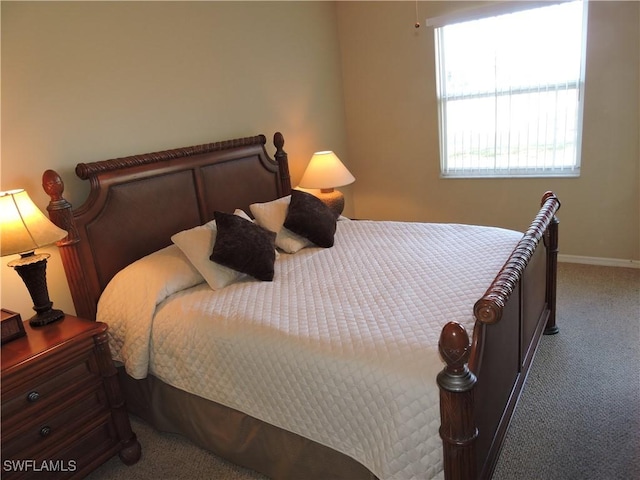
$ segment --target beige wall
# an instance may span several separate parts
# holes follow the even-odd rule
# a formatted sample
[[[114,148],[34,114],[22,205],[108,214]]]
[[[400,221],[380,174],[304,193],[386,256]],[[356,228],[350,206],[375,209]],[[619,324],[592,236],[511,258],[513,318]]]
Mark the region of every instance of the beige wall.
[[[640,2],[591,2],[587,54],[582,169],[580,179],[439,179],[439,156],[433,31],[424,26],[424,19],[466,6],[469,2],[419,2],[421,28],[415,30],[415,2],[393,1],[388,2],[338,2],[338,21],[342,58],[350,167],[358,181],[354,184],[355,215],[366,218],[490,224],[524,230],[535,213],[541,196],[545,190],[554,190],[561,200],[560,227],[561,254],[627,260],[640,260],[639,159],[639,58]]]
[[[334,149],[356,175],[356,183],[347,189],[347,214],[369,218],[478,223],[525,229],[544,190],[554,189],[564,203],[560,212],[562,254],[640,260],[639,179],[639,107],[640,6],[638,2],[591,2],[584,141],[583,174],[579,179],[441,180],[438,174],[438,146],[432,33],[425,27],[415,30],[415,3],[411,1],[372,2],[1,2],[2,105],[1,189],[25,188],[43,210],[48,201],[40,186],[42,171],[52,167],[64,176],[67,198],[78,207],[89,189],[72,174],[77,163],[261,133],[284,132],[294,184],[299,179],[313,150]],[[1,305],[30,317],[31,301],[22,282],[2,258]],[[74,312],[56,248],[47,248],[51,255],[48,272],[51,297],[58,308]],[[464,6],[461,2],[420,2],[420,19]]]
[[[2,2],[2,132],[1,189],[24,188],[44,211],[48,200],[40,185],[43,170],[54,167],[64,177],[67,198],[78,207],[88,193],[88,187],[74,177],[73,168],[78,163],[263,133],[270,139],[277,129],[284,133],[294,185],[299,179],[314,150],[334,149],[348,164],[335,4],[328,2]],[[16,273],[5,265],[12,257],[2,258],[2,307],[19,311],[25,319],[33,315],[31,299]],[[56,247],[52,247],[48,270],[50,294],[55,306],[69,312],[74,311]]]

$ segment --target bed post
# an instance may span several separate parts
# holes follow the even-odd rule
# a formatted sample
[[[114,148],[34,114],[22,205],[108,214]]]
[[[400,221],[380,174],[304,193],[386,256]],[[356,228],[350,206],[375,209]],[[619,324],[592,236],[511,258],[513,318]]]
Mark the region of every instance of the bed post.
[[[440,408],[441,422],[440,433],[443,443],[443,458],[445,479],[467,479],[471,480],[476,478],[476,460],[475,443],[478,433],[474,420],[474,389],[477,379],[467,366],[471,350],[468,334],[462,325],[456,322],[449,322],[442,330],[439,342],[439,351],[441,356],[446,363],[446,367],[438,374],[437,381],[440,391]]]
[[[288,154],[283,150],[284,142],[284,138],[281,132],[275,132],[273,142],[276,148],[276,152],[274,156],[275,159],[279,165],[280,176],[283,192],[281,192],[282,196],[285,196],[291,193],[291,184],[288,163]]]
[[[476,479],[479,467],[476,455],[476,443],[478,432],[475,422],[475,403],[474,393],[480,366],[485,357],[484,346],[485,327],[499,322],[512,293],[518,288],[528,265],[541,239],[546,243],[545,297],[546,333],[557,333],[555,324],[558,238],[558,221],[555,214],[560,207],[560,202],[552,192],[546,192],[542,199],[542,205],[536,217],[520,240],[484,295],[475,304],[473,310],[476,319],[473,344],[469,344],[469,337],[463,326],[455,322],[450,322],[443,328],[439,343],[439,352],[447,366],[438,374],[437,381],[440,391],[440,402],[441,420],[440,435],[443,442],[444,473],[446,479]],[[525,378],[528,365],[524,365],[524,376],[519,376],[509,388],[507,401],[497,427],[501,428],[500,438],[491,446],[489,469],[493,468],[504,434]],[[517,346],[523,340],[521,325],[517,338],[511,339]],[[530,346],[536,348],[540,333],[539,329]],[[522,316],[522,300],[518,299],[520,311]],[[481,474],[486,475],[486,461]],[[469,363],[473,368],[470,372]]]
[[[557,334],[560,331],[556,324],[556,304],[557,282],[557,258],[559,249],[558,234],[559,219],[554,215],[550,221],[549,225],[543,237],[543,240],[546,247],[547,262],[546,279],[546,302],[549,309],[549,317],[544,332],[545,335]],[[560,203],[556,196],[551,191],[547,191],[542,198],[541,203],[542,207],[548,199],[552,198]]]
[[[72,211],[72,206],[62,195],[64,191],[64,184],[59,174],[53,170],[45,170],[42,179],[42,186],[51,199],[47,208],[49,216],[53,223],[68,232],[68,236],[57,242],[72,295],[77,315],[84,318],[95,320],[96,306],[90,301],[91,297],[83,271],[77,249],[80,238],[77,230]]]

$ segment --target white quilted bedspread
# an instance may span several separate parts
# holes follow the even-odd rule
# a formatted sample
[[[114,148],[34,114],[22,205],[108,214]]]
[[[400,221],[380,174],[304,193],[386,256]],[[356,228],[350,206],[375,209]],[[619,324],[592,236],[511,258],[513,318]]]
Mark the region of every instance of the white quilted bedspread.
[[[106,289],[100,301],[98,319],[110,325],[112,352],[134,378],[143,378],[149,372],[173,386],[236,409],[354,457],[381,479],[426,479],[442,475],[442,445],[439,436],[439,394],[435,378],[443,366],[436,347],[442,326],[451,320],[464,324],[470,334],[473,327],[472,305],[481,297],[523,234],[505,229],[445,224],[355,221],[340,221],[333,249],[308,248],[294,254],[281,254],[276,262],[274,282],[245,281],[212,292],[174,245],[141,260],[119,273]]]

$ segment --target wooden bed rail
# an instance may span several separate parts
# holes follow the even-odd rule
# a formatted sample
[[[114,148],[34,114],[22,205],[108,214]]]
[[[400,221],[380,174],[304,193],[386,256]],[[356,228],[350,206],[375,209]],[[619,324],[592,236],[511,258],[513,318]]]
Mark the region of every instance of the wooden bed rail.
[[[552,192],[546,192],[542,199],[542,206],[538,214],[516,247],[507,261],[482,298],[478,300],[474,306],[474,315],[477,320],[486,324],[496,323],[501,319],[503,310],[507,302],[518,283],[526,267],[533,255],[541,238],[548,232],[548,236],[552,238],[552,243],[544,239],[548,249],[557,257],[557,226],[558,222],[555,215],[560,206],[558,199]]]
[[[479,434],[475,417],[475,389],[478,379],[474,373],[482,360],[485,326],[498,323],[502,317],[504,308],[523,276],[525,270],[542,238],[546,248],[546,275],[545,300],[548,316],[544,333],[552,334],[558,331],[555,321],[556,300],[558,239],[558,221],[555,214],[560,207],[560,202],[553,192],[546,192],[542,198],[539,212],[484,295],[474,305],[475,326],[473,343],[469,341],[469,336],[464,327],[456,322],[450,322],[443,327],[439,342],[439,352],[446,365],[437,378],[440,394],[441,425],[440,433],[443,443],[443,455],[445,479],[477,479],[479,474],[475,446]]]

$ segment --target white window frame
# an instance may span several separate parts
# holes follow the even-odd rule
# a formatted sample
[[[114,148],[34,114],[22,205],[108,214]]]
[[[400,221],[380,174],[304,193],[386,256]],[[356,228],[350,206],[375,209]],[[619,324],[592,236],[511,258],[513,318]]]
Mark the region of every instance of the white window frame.
[[[442,27],[469,21],[482,19],[539,7],[547,7],[561,2],[498,2],[456,12],[444,16],[427,19],[427,25],[434,28],[438,101],[441,178],[550,177],[576,177],[580,175],[586,46],[586,33],[588,1],[583,0],[582,34],[579,75],[574,81],[555,85],[558,89],[550,90],[558,97],[558,92],[564,92],[568,97],[574,90],[578,98],[573,97],[570,102],[577,102],[575,117],[570,119],[575,128],[575,145],[572,144],[573,153],[562,159],[559,165],[542,159],[537,160],[541,150],[530,155],[536,158],[536,165],[532,166],[530,161],[519,157],[529,157],[531,152],[519,153],[517,163],[511,159],[517,155],[501,153],[509,160],[499,160],[496,146],[499,142],[498,137],[499,114],[489,121],[488,126],[493,121],[493,131],[496,138],[466,137],[467,145],[473,139],[478,142],[475,155],[479,158],[480,142],[486,142],[481,146],[489,153],[481,159],[477,158],[473,159],[467,154],[463,155],[456,165],[449,161],[449,141],[455,141],[447,138],[447,112],[455,100],[471,100],[493,102],[497,113],[499,98],[518,99],[522,100],[526,95],[518,97],[518,94],[534,93],[539,94],[537,87],[525,86],[501,91],[495,90],[491,92],[467,93],[461,96],[448,96],[444,93],[446,81],[441,55],[442,50],[441,39]],[[509,137],[506,142],[511,142],[511,137],[517,137],[511,134],[511,128],[514,124],[509,120]],[[456,138],[457,146],[466,140],[459,134]],[[543,34],[544,29],[542,25],[539,31]]]

